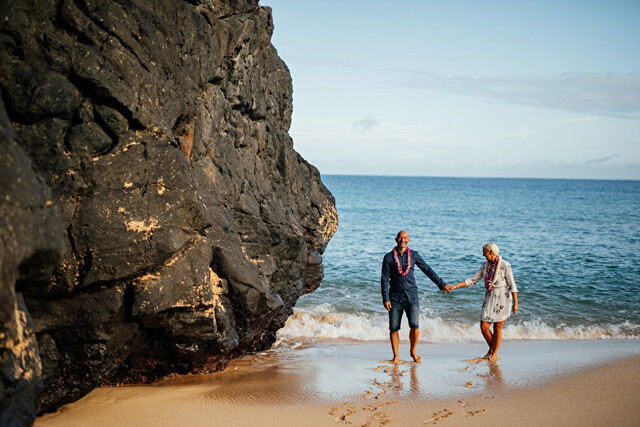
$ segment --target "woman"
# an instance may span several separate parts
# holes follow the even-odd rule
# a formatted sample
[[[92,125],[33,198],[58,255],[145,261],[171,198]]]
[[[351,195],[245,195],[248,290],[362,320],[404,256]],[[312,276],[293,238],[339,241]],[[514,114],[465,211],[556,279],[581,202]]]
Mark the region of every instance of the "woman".
[[[497,352],[500,346],[502,328],[511,311],[515,314],[518,310],[517,290],[510,264],[499,256],[499,248],[494,243],[490,242],[483,246],[483,255],[487,261],[471,278],[452,286],[452,290],[461,287],[473,287],[480,279],[484,278],[486,292],[482,309],[480,328],[490,350],[482,357],[492,362],[497,361]],[[492,334],[490,328],[491,322],[494,326]]]

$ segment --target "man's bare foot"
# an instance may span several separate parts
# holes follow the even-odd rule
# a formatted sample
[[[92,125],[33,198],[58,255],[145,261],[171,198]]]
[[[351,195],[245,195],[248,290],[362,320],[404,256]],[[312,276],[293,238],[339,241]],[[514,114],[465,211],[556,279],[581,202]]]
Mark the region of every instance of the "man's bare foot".
[[[483,355],[482,359],[487,359],[487,360],[491,358],[492,356],[491,352],[488,352],[484,357]]]
[[[493,363],[497,362],[498,359],[497,354],[493,354],[488,360],[489,360],[489,362]]]
[[[410,354],[413,359],[415,363],[421,363],[421,357],[416,354],[415,352],[411,352]]]

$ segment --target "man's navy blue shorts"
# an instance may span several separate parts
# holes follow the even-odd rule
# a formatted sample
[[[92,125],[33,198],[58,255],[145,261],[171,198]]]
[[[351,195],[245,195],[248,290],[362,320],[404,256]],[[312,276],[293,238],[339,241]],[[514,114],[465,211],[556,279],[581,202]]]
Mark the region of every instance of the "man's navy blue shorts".
[[[389,329],[391,333],[400,330],[401,320],[404,311],[406,313],[410,329],[419,329],[419,321],[420,309],[418,301],[411,303],[404,294],[400,300],[391,300],[391,309],[389,312]]]

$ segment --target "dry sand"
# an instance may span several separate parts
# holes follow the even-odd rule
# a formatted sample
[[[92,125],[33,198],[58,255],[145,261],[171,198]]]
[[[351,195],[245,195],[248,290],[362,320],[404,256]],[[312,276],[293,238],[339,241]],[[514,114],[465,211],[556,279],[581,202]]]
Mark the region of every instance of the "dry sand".
[[[36,419],[36,426],[331,426],[343,424],[375,426],[384,425],[411,426],[436,425],[593,426],[640,426],[640,340],[575,341],[505,341],[497,364],[474,360],[473,356],[484,353],[482,344],[420,344],[418,349],[424,363],[418,365],[408,361],[393,365],[385,361],[391,351],[387,343],[367,343],[323,342],[295,348],[285,347],[234,361],[223,373],[169,379],[151,386],[107,387],[97,389],[82,399]],[[408,351],[408,345],[401,342],[401,351]]]

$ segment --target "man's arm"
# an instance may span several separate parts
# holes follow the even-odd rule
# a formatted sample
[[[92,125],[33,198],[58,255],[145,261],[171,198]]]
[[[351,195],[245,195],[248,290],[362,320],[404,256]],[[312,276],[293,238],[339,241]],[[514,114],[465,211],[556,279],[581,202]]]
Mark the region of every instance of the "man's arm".
[[[389,311],[391,307],[389,295],[389,288],[390,268],[386,260],[386,256],[382,260],[381,279],[381,293],[384,307]]]
[[[451,287],[443,281],[427,263],[423,259],[420,255],[414,252],[414,257],[416,264],[430,280],[434,282],[445,294],[451,290]]]

